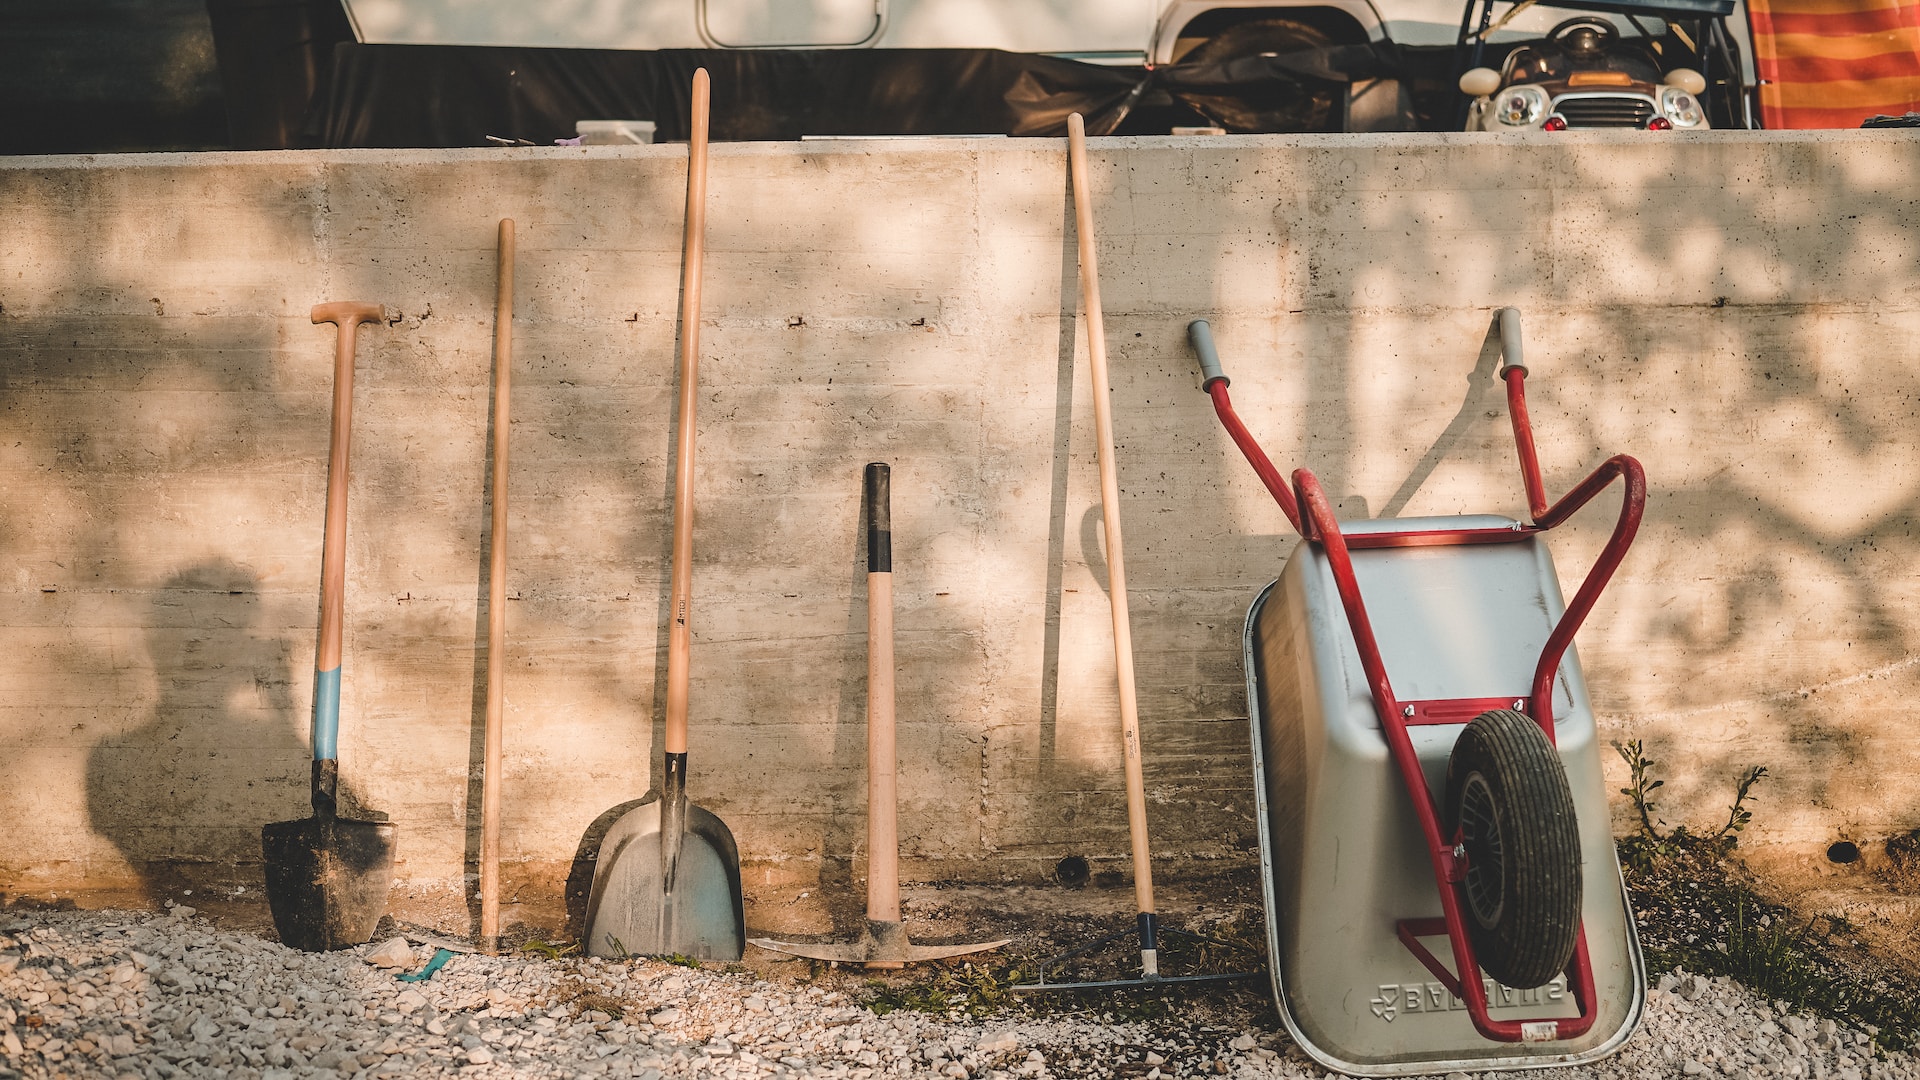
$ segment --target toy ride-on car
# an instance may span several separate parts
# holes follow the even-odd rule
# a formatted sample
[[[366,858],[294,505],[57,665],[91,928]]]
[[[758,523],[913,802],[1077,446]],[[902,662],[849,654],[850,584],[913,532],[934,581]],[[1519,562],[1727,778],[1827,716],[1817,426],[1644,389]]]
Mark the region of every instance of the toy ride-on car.
[[[1470,68],[1458,81],[1461,92],[1473,98],[1465,128],[1470,131],[1543,130],[1596,127],[1666,130],[1710,128],[1700,95],[1706,88],[1704,76],[1689,67],[1674,67],[1664,72],[1646,39],[1624,40],[1611,20],[1591,15],[1572,18],[1554,27],[1545,41],[1513,48],[1500,71],[1485,67]]]
[[[1454,68],[1463,97],[1456,120],[1468,131],[1565,130],[1571,128],[1618,128],[1660,131],[1752,127],[1750,103],[1742,83],[1740,50],[1726,22],[1736,0],[1578,0],[1554,4],[1565,17],[1541,38],[1519,32],[1516,15],[1535,20],[1545,13],[1525,0],[1466,0],[1456,43]],[[1495,19],[1497,4],[1510,9]]]

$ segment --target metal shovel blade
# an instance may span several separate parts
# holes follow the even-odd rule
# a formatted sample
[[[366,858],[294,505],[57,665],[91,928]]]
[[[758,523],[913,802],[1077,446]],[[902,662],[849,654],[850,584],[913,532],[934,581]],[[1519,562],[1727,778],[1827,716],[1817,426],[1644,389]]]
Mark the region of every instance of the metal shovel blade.
[[[631,809],[613,822],[601,844],[586,917],[588,954],[601,957],[650,956],[683,956],[703,960],[738,961],[744,952],[745,933],[738,850],[729,828],[710,811],[682,800],[683,816],[672,813],[670,799],[656,799]],[[663,825],[663,805],[670,820]]]
[[[267,824],[262,831],[267,893],[275,925],[283,944],[308,952],[332,951],[369,942],[386,907],[392,876],[397,834],[396,823],[342,818],[328,815]]]

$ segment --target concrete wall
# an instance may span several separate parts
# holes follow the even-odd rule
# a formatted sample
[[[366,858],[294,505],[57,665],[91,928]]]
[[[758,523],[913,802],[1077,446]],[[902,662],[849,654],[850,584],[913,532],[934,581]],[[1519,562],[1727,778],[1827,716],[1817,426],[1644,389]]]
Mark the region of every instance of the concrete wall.
[[[485,624],[486,467],[495,222],[513,216],[521,237],[512,459],[505,851],[516,916],[549,917],[598,819],[650,789],[661,713],[683,150],[664,147],[18,159],[0,162],[0,893],[107,900],[207,883],[258,890],[258,826],[304,810],[332,339],[306,315],[321,300],[383,301],[395,321],[363,331],[355,425],[341,759],[352,798],[401,822],[404,905],[454,907],[474,853]],[[1169,876],[1254,860],[1239,635],[1246,605],[1292,546],[1284,521],[1214,422],[1183,339],[1190,316],[1212,319],[1243,415],[1280,463],[1312,466],[1353,516],[1523,510],[1489,333],[1490,309],[1512,303],[1527,311],[1534,411],[1549,488],[1560,492],[1609,452],[1639,454],[1653,489],[1642,538],[1580,642],[1607,737],[1647,739],[1669,823],[1715,820],[1742,766],[1768,765],[1751,837],[1805,846],[1920,826],[1915,790],[1920,468],[1920,142],[1898,132],[1792,134],[1315,137],[1095,140],[1092,151],[1155,850]],[[1089,398],[1062,145],[1038,140],[718,146],[713,152],[698,455],[692,792],[740,838],[750,888],[858,878],[864,862],[864,595],[858,476],[865,461],[893,462],[905,858],[910,877],[1037,881],[1067,854],[1122,867],[1125,829]],[[1558,534],[1562,575],[1575,581],[1612,524],[1604,508]]]

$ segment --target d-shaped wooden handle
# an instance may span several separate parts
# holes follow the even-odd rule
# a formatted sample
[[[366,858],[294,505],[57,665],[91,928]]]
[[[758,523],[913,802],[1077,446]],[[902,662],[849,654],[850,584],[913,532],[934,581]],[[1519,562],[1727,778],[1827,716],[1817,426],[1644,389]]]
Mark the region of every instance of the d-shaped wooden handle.
[[[364,322],[384,321],[385,314],[383,305],[364,302],[343,301],[316,305],[311,310],[311,320],[315,325],[331,321],[345,330]]]

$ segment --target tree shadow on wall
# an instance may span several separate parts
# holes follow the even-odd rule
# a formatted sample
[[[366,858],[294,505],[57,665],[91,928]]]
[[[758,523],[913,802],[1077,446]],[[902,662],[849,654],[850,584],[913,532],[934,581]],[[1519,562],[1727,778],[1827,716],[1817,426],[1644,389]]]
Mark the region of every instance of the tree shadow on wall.
[[[217,558],[174,573],[154,591],[146,624],[150,665],[158,680],[149,717],[137,727],[103,738],[89,753],[86,804],[92,829],[112,843],[141,879],[147,898],[154,902],[189,890],[240,899],[263,887],[260,825],[308,815],[311,750],[300,733],[300,712],[292,698],[293,641],[266,628],[257,576],[244,567]],[[340,797],[343,812],[359,803],[344,783]]]

